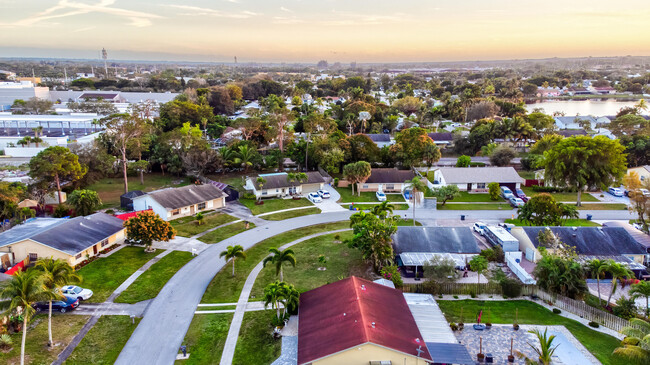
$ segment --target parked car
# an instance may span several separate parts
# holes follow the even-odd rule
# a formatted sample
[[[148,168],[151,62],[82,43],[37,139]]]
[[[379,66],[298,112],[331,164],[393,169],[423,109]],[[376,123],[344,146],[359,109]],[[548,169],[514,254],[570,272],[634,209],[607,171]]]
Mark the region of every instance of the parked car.
[[[84,289],[80,287],[73,285],[67,285],[69,286],[65,286],[60,290],[63,294],[68,296],[75,297],[81,301],[87,300],[92,297],[93,293],[93,291],[89,289]]]
[[[650,191],[647,189],[641,188],[637,190],[645,197],[650,197]],[[624,191],[624,195],[629,197],[630,191],[626,190]]]
[[[52,311],[58,311],[62,313],[73,310],[79,306],[79,298],[69,296],[65,296],[65,299],[52,301]],[[37,302],[32,305],[34,309],[38,312],[45,310],[49,310],[49,302]]]
[[[527,202],[529,199],[522,189],[518,188],[515,191],[517,197],[521,199],[525,202]]]
[[[614,196],[618,197],[622,197],[624,196],[623,191],[619,188],[614,187],[610,187],[608,190],[608,193]]]
[[[514,195],[511,190],[507,187],[506,186],[502,186],[500,187],[501,191],[501,195],[504,199],[508,200],[512,197],[514,197]]]
[[[376,197],[378,201],[382,202],[387,200],[385,193],[381,192],[382,191],[377,191],[376,193]]]
[[[331,197],[330,193],[328,191],[322,190],[318,190],[317,193],[322,199],[327,199]]]
[[[510,204],[514,207],[521,207],[525,205],[524,201],[522,199],[512,196],[509,200]]]
[[[478,221],[480,222],[475,222],[471,229],[475,232],[476,232],[482,236],[483,236],[485,232],[486,224],[482,222]]]
[[[320,197],[318,193],[312,192],[307,195],[308,199],[313,203],[318,203],[322,202],[322,198]]]

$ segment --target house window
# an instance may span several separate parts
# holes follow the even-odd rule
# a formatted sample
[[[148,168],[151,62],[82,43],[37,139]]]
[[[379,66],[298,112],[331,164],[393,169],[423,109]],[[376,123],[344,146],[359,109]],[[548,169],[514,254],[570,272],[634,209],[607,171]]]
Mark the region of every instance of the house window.
[[[363,189],[367,189],[368,187],[368,185],[363,185],[362,187]]]
[[[176,215],[180,214],[180,210],[178,209],[172,211],[172,215]]]
[[[646,176],[640,176],[640,180],[643,181],[644,181],[645,177]]]
[[[108,239],[103,239],[105,240],[101,241],[101,247],[104,247],[108,245],[109,241]]]
[[[267,190],[263,190],[261,195],[268,195],[268,191]]]
[[[36,253],[29,253],[29,257],[30,261],[37,261],[38,259],[38,254]]]
[[[202,203],[197,204],[198,211],[199,210],[204,210],[206,207],[206,203],[204,202]]]
[[[76,259],[78,260],[79,259],[82,257],[82,253],[80,253],[76,255],[75,258]]]
[[[387,184],[386,186],[386,190],[394,190],[395,188],[394,189],[394,184]]]
[[[484,189],[486,188],[486,184],[484,183],[477,183],[476,186],[477,184],[477,189]]]

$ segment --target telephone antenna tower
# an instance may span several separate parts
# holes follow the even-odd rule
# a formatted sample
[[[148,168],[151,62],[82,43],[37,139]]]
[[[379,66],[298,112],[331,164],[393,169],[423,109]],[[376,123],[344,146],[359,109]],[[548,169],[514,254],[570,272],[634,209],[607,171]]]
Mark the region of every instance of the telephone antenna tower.
[[[102,58],[104,61],[105,71],[105,75],[107,79],[108,77],[107,63],[107,59],[108,55],[107,52],[103,47],[101,54],[102,54]]]
[[[237,56],[234,56],[234,63],[237,64]]]

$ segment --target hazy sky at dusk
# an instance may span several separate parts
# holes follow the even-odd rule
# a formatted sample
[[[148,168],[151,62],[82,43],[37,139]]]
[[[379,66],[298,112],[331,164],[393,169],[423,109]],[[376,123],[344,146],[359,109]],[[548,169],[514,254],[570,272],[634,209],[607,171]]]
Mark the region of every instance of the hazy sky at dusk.
[[[650,0],[550,0],[542,1],[520,0],[186,0],[0,0],[0,56],[95,58],[104,46],[112,58],[128,59],[230,61],[236,56],[241,61],[296,61],[315,62],[322,58],[332,61],[384,62],[437,61],[589,56],[650,55]]]

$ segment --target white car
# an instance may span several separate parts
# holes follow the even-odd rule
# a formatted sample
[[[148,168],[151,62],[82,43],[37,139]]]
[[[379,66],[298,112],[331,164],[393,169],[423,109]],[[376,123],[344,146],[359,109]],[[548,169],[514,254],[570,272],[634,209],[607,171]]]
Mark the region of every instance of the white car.
[[[376,197],[379,202],[383,202],[387,200],[386,196],[383,192],[379,191],[376,192]]]
[[[483,236],[485,231],[484,231],[486,227],[485,223],[478,221],[480,222],[475,222],[473,226],[472,227],[473,231],[474,231]]]
[[[328,191],[322,190],[318,190],[317,193],[322,199],[327,199],[331,197],[330,193]]]
[[[322,198],[320,197],[318,193],[312,192],[307,195],[308,199],[313,203],[318,203],[322,202]]]
[[[514,207],[518,208],[519,207],[523,207],[525,204],[523,200],[519,198],[517,198],[513,196],[509,200],[510,204]]]
[[[79,299],[80,301],[85,300],[87,300],[92,297],[93,293],[93,291],[89,289],[84,289],[80,287],[73,285],[70,285],[62,287],[61,292],[65,295],[73,297]]]
[[[622,189],[614,187],[610,187],[608,190],[608,193],[614,196],[619,197],[623,197],[624,195]]]

